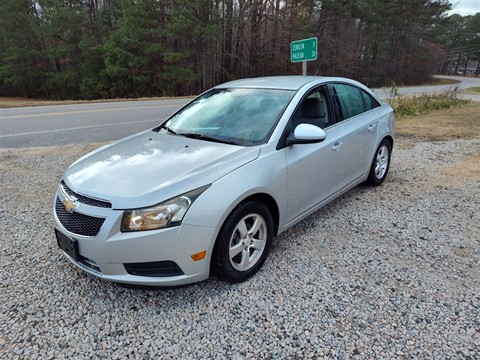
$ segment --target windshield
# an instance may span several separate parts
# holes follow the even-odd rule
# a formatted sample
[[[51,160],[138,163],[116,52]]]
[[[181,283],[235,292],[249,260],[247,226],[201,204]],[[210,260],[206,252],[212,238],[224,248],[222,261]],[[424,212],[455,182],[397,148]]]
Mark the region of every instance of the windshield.
[[[172,134],[183,136],[187,136],[209,141],[216,141],[245,146],[259,145],[266,142],[274,127],[284,110],[295,93],[294,91],[284,90],[231,88],[233,89],[212,89],[193,101],[164,123],[161,128]]]

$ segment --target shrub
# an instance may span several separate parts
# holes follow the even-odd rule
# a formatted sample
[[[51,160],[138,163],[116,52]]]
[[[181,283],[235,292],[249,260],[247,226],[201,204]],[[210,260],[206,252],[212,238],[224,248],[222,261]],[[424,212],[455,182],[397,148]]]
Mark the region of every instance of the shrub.
[[[457,95],[458,93],[458,88],[439,93],[416,95],[403,95],[399,94],[398,89],[394,86],[393,86],[390,93],[390,98],[387,100],[393,108],[397,117],[410,116],[425,114],[436,110],[452,108],[461,106],[470,102],[470,100],[459,99]]]

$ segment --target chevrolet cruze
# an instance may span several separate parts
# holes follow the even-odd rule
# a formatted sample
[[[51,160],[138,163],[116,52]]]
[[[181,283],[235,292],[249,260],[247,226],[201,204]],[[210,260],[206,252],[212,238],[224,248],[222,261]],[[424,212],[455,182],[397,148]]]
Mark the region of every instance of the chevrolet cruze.
[[[58,245],[70,262],[94,276],[114,282],[147,286],[174,286],[206,280],[212,272],[231,282],[241,282],[255,274],[265,263],[273,238],[353,187],[364,182],[374,186],[382,183],[387,175],[393,145],[394,117],[392,109],[365,86],[353,80],[342,78],[299,76],[284,76],[236,80],[217,86],[194,99],[156,127],[107,145],[79,159],[68,168],[59,185],[54,198],[55,233]]]

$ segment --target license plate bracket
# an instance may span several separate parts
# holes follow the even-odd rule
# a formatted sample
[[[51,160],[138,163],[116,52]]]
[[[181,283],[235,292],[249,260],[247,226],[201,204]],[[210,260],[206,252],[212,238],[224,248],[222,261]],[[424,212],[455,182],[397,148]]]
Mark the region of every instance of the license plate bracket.
[[[78,240],[69,237],[65,235],[61,232],[54,228],[58,246],[72,258],[76,261],[80,261],[83,257],[79,254]]]

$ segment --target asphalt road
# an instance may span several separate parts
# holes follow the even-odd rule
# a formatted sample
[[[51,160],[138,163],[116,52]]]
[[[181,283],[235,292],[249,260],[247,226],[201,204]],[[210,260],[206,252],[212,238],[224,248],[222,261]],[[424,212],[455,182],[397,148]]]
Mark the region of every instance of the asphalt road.
[[[0,148],[16,148],[54,146],[70,144],[115,140],[149,128],[154,127],[188,101],[188,99],[177,99],[173,100],[135,101],[49,106],[0,109]]]
[[[456,88],[463,89],[480,86],[480,78],[470,78],[459,76],[440,76],[435,76],[439,78],[443,78],[452,79],[460,82],[456,84],[443,85],[423,86],[401,87],[397,88],[399,95],[411,95],[425,93],[435,93],[447,91],[452,90]],[[392,96],[391,91],[392,89],[388,87],[383,87],[385,88],[374,89],[375,93],[382,98],[388,98]],[[478,97],[468,95],[467,98],[472,98],[478,101]]]
[[[108,141],[115,140],[155,126],[162,120],[186,103],[188,99],[114,102],[68,105],[33,107],[13,108],[0,110],[0,148],[15,148],[57,146],[69,144]],[[429,93],[442,91],[456,87],[464,88],[480,86],[480,79],[452,76],[461,82],[455,85],[431,86],[420,86],[399,88],[400,94]],[[374,89],[380,97],[385,98],[390,97],[390,89]],[[476,99],[480,101],[478,94]]]

